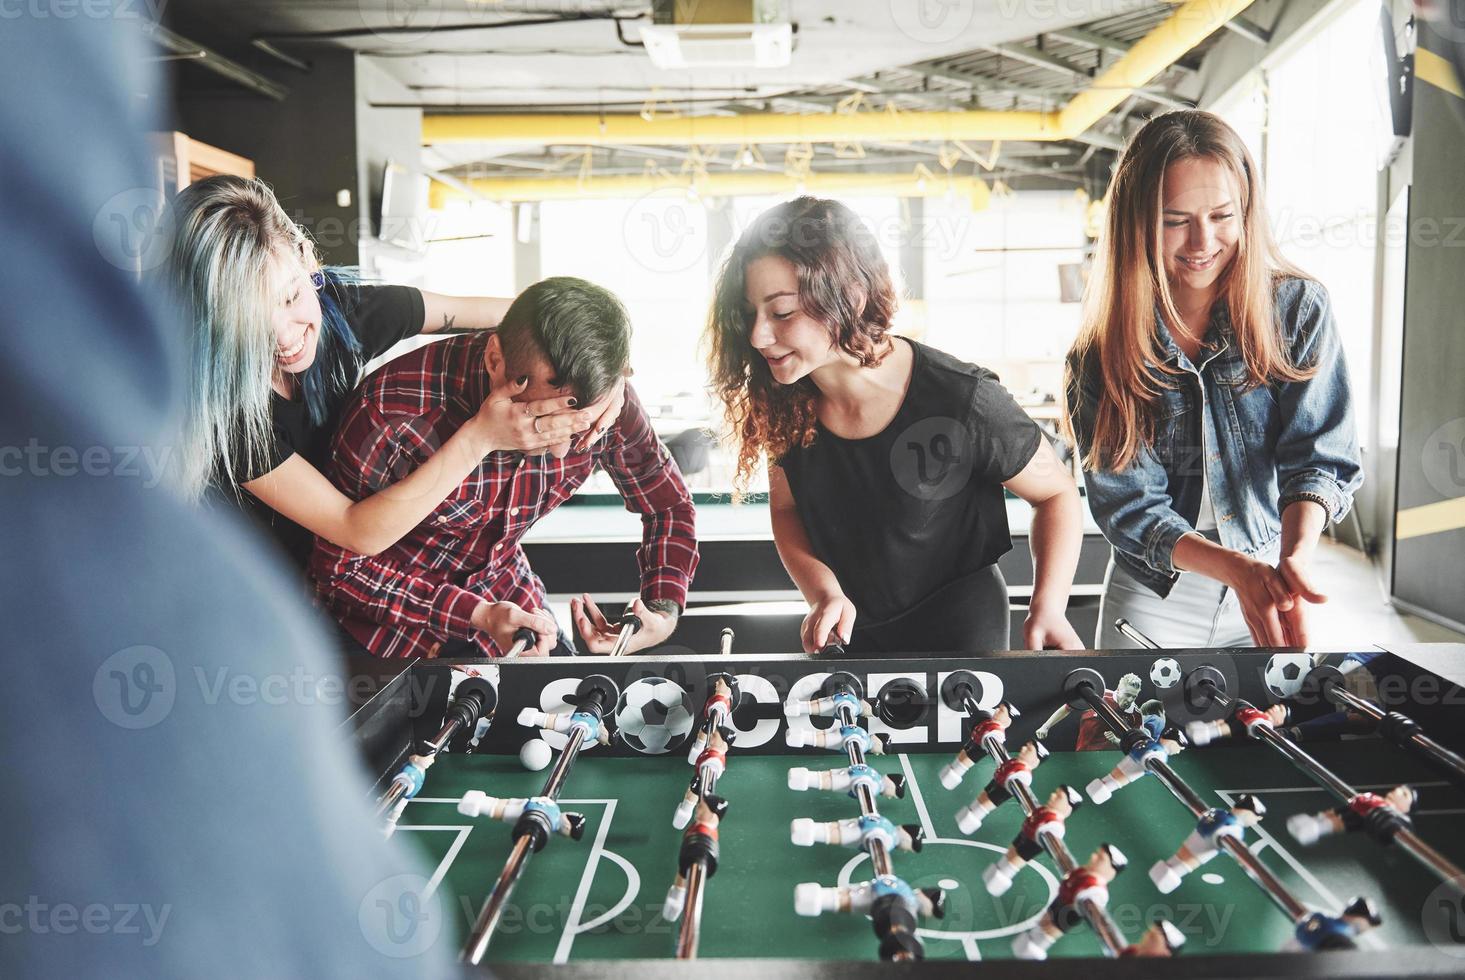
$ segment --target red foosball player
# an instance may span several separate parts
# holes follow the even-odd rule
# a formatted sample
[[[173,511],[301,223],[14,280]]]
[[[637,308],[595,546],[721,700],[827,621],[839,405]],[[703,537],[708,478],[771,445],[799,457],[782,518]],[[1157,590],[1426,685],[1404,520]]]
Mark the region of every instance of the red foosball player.
[[[1027,817],[1004,855],[984,870],[983,879],[990,895],[999,896],[1008,891],[1016,874],[1030,861],[1043,851],[1042,835],[1063,839],[1066,826],[1065,821],[1083,801],[1078,791],[1064,784],[1054,789],[1042,806],[1037,807]]]
[[[1166,895],[1178,888],[1185,876],[1210,860],[1218,853],[1221,840],[1229,836],[1242,841],[1246,828],[1254,826],[1266,814],[1266,806],[1252,794],[1242,794],[1228,811],[1213,807],[1200,816],[1195,828],[1170,859],[1160,861],[1151,867],[1149,874],[1157,889]]]
[[[1186,937],[1182,931],[1171,922],[1162,917],[1156,919],[1136,943],[1132,944],[1121,951],[1120,955],[1126,957],[1155,958],[1167,958],[1175,955],[1183,945]]]
[[[1002,701],[989,712],[979,713],[974,719],[974,723],[966,741],[953,760],[939,770],[939,778],[943,787],[949,790],[958,786],[968,770],[978,761],[988,757],[987,744],[1005,745],[1005,734],[1014,719],[1020,716],[1020,712],[1010,702]]]
[[[1386,844],[1399,829],[1407,829],[1412,825],[1408,815],[1417,800],[1417,792],[1411,787],[1401,784],[1382,797],[1372,793],[1360,793],[1344,804],[1315,814],[1297,814],[1288,819],[1287,826],[1292,836],[1306,847],[1323,837],[1334,833],[1364,831]]]
[[[1219,738],[1234,738],[1244,734],[1253,734],[1260,725],[1275,729],[1286,723],[1289,709],[1283,704],[1275,704],[1263,710],[1241,701],[1229,717],[1221,720],[1192,722],[1186,728],[1186,734],[1194,745],[1203,746]]]
[[[957,811],[956,817],[958,826],[962,833],[970,835],[979,828],[987,815],[1012,796],[1014,784],[1020,783],[1026,786],[1031,784],[1032,772],[1049,753],[1040,741],[1031,740],[1022,746],[1017,755],[997,766],[990,781],[973,802]]]
[[[729,805],[723,798],[713,795],[699,799],[692,821],[685,831],[678,858],[678,873],[665,898],[662,914],[665,921],[674,922],[680,917],[686,899],[687,889],[686,882],[688,872],[694,863],[702,862],[705,866],[706,875],[709,879],[716,873],[719,857],[719,824]]]
[[[705,747],[695,760],[695,771],[682,800],[674,811],[673,826],[678,829],[685,828],[690,820],[697,803],[702,794],[702,788],[708,775],[715,775],[720,778],[726,767],[726,754],[728,746],[720,730],[715,729]]]
[[[1018,958],[1032,960],[1046,959],[1047,951],[1055,941],[1082,921],[1079,904],[1088,901],[1102,908],[1108,901],[1108,886],[1127,865],[1126,857],[1112,844],[1102,843],[1093,853],[1085,864],[1072,870],[1060,884],[1057,895],[1038,923],[1014,938],[1012,948]]]

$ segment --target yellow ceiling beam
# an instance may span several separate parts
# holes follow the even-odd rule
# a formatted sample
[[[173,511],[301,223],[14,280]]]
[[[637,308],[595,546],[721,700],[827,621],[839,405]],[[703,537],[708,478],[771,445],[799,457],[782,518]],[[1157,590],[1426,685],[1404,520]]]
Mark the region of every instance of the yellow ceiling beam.
[[[1075,138],[1220,27],[1250,6],[1255,0],[1187,0],[1059,111],[988,111],[838,112],[827,114],[750,113],[732,116],[689,116],[657,112],[602,114],[425,114],[421,136],[425,145],[459,142],[514,144],[528,143],[585,145],[624,144],[686,146],[892,141],[1055,140]]]
[[[502,202],[635,198],[657,193],[677,193],[692,198],[775,195],[800,192],[837,196],[884,196],[937,198],[952,195],[967,201],[974,211],[986,208],[990,193],[986,182],[971,176],[860,173],[836,174],[812,172],[801,175],[744,171],[693,176],[667,173],[580,177],[482,177],[463,180],[463,184],[480,197]],[[449,200],[467,198],[463,190],[433,181],[430,192],[430,207],[440,208]]]

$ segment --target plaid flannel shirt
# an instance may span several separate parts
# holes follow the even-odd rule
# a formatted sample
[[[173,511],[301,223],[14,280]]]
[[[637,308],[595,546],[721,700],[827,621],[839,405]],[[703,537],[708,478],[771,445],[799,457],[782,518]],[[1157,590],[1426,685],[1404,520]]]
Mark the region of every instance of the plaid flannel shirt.
[[[470,639],[489,657],[502,655],[491,638],[471,624],[472,611],[483,601],[511,601],[524,608],[545,607],[544,586],[530,568],[519,542],[527,529],[572,495],[598,464],[611,476],[630,511],[642,514],[643,536],[637,555],[643,599],[671,599],[683,606],[698,560],[692,500],[676,464],[655,435],[635,392],[627,385],[624,410],[606,435],[587,451],[570,453],[563,459],[504,451],[493,452],[432,514],[397,543],[376,556],[360,556],[317,537],[310,568],[320,597],[351,635],[378,657],[431,656],[447,638]],[[343,492],[357,501],[393,485],[423,463],[478,410],[492,387],[484,362],[488,331],[435,342],[392,361],[370,376],[345,412],[334,440],[330,476]]]

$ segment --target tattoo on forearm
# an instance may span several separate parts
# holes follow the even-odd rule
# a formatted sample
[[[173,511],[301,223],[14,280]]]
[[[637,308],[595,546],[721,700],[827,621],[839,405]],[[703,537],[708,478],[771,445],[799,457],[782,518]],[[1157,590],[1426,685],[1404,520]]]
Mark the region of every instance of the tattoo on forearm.
[[[443,314],[442,330],[447,331],[452,330],[455,324],[456,316],[454,315]]]
[[[657,613],[670,616],[674,622],[678,619],[681,613],[681,608],[674,600],[663,598],[657,598],[644,601],[645,606],[650,610]]]

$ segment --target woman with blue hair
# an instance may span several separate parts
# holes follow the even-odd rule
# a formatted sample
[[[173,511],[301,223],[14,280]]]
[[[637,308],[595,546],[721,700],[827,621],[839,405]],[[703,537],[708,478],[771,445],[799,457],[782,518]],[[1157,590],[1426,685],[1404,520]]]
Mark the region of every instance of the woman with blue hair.
[[[300,568],[306,566],[315,534],[362,556],[380,553],[421,522],[494,450],[565,455],[574,440],[593,441],[613,423],[621,408],[623,384],[593,405],[578,407],[571,396],[515,404],[522,380],[488,397],[471,420],[443,443],[431,460],[380,492],[358,501],[347,497],[322,474],[341,401],[358,383],[363,366],[409,336],[451,329],[492,329],[508,307],[509,299],[448,297],[404,286],[369,286],[344,269],[321,266],[311,240],[286,214],[267,185],[254,179],[217,175],[190,185],[172,203],[174,235],[163,273],[187,321],[192,324],[189,411],[182,440],[181,483],[188,498],[231,497],[265,526]]]

